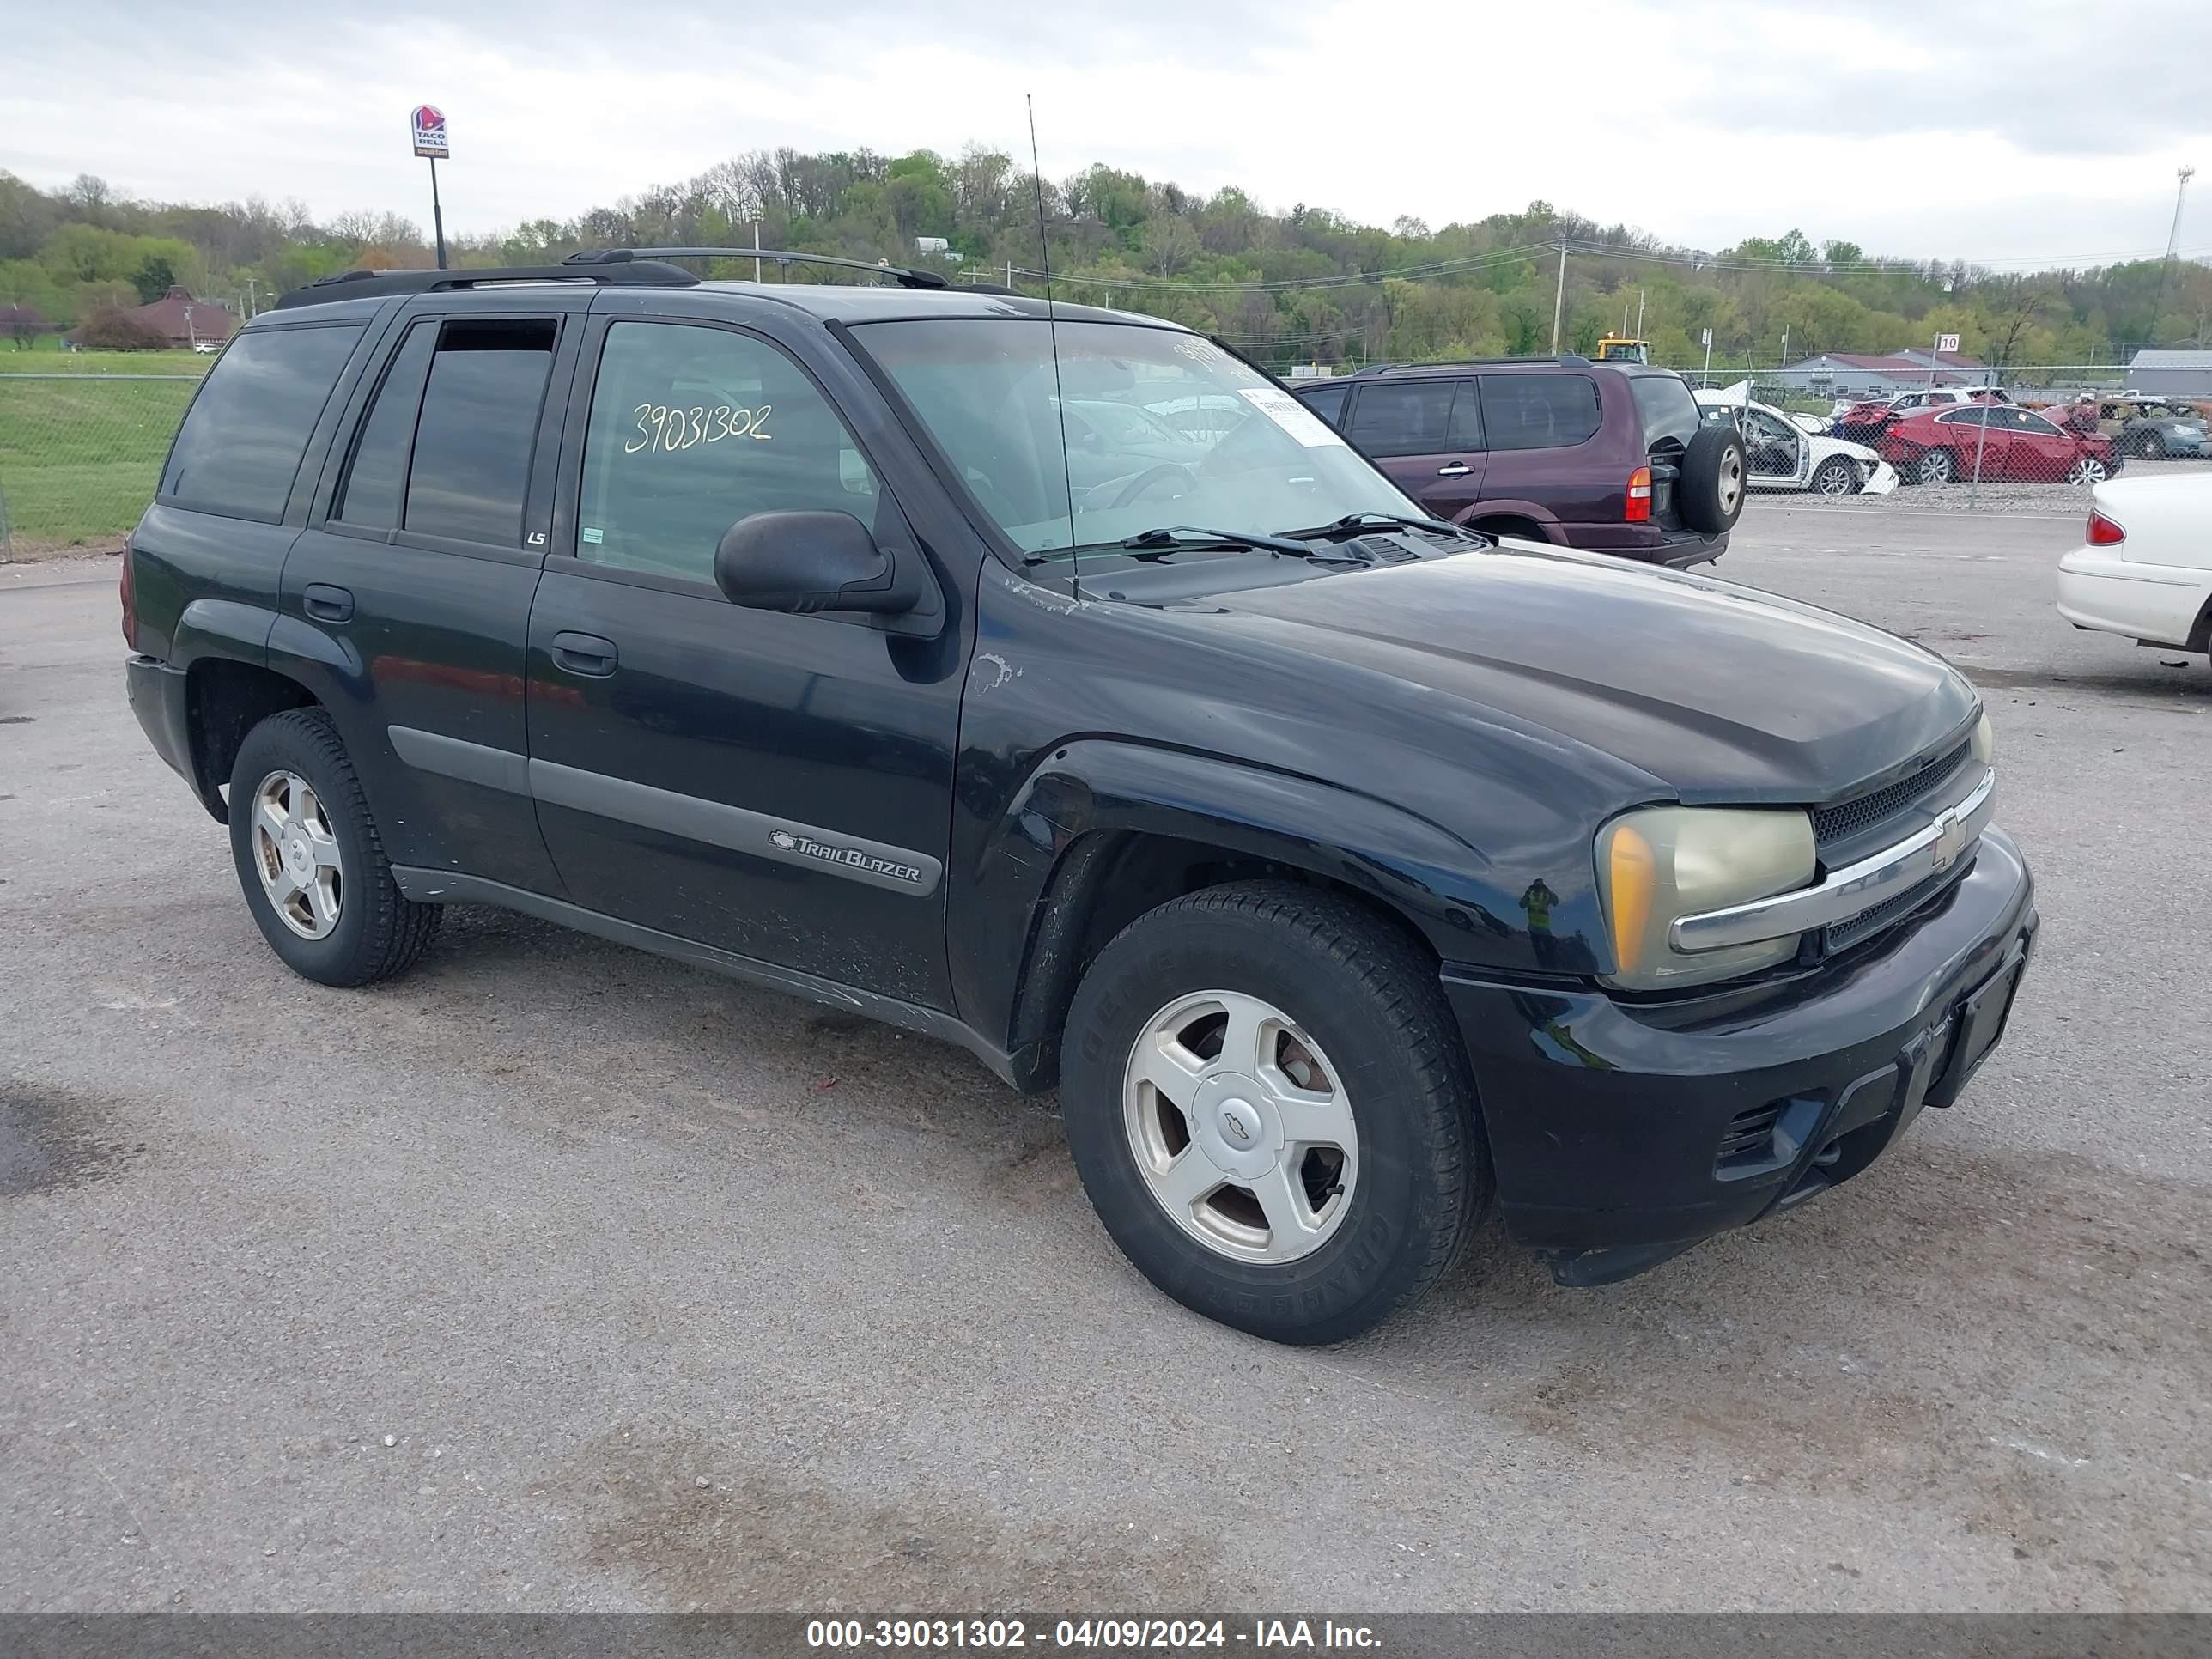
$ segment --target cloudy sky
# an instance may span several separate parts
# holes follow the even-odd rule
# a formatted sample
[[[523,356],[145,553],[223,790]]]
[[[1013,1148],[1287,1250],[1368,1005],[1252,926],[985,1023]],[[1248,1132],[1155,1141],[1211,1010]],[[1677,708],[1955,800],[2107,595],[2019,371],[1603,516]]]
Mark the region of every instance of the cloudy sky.
[[[971,140],[1026,155],[1022,94],[1035,93],[1045,171],[1058,177],[1098,159],[1202,191],[1238,183],[1271,208],[1303,201],[1380,224],[1409,214],[1437,224],[1522,206],[1534,198],[1709,249],[1794,227],[1889,254],[2081,264],[2163,249],[2179,163],[2212,161],[2212,8],[2189,0],[1858,0],[1850,6],[1760,0],[1115,0],[1094,9],[1018,0],[826,0],[804,6],[720,0],[457,0],[440,6],[310,9],[200,0],[75,0],[30,8],[10,28],[11,72],[0,84],[0,166],[48,186],[90,170],[126,194],[177,201],[299,197],[317,215],[393,208],[428,222],[425,167],[408,155],[405,112],[425,100],[447,112],[456,157],[441,173],[449,228],[472,233],[577,211],[756,147],[957,150]],[[2212,173],[2205,175],[2182,246],[2212,253]]]

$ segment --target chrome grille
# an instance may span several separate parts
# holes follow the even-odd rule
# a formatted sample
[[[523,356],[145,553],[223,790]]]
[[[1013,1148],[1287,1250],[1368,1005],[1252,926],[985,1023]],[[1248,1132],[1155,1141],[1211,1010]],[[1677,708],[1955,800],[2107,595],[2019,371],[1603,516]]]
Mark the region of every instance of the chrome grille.
[[[1971,742],[1963,742],[1910,777],[1864,795],[1814,812],[1815,842],[1823,847],[1859,837],[1915,805],[1953,777],[1971,753]]]
[[[1905,892],[1826,928],[1822,939],[1823,953],[1831,955],[1848,949],[1903,921],[1947,891],[1972,866],[1972,858],[1966,855],[1949,869],[1941,872]]]

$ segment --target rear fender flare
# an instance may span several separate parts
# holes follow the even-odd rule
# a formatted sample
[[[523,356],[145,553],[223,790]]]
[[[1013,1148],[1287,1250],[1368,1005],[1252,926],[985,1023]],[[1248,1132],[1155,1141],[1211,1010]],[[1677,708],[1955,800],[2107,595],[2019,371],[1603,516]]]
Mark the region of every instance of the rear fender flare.
[[[1523,519],[1534,526],[1544,539],[1562,545],[1567,544],[1566,537],[1554,513],[1535,502],[1508,498],[1485,498],[1465,510],[1454,521],[1464,525],[1475,525],[1483,519],[1511,518]]]

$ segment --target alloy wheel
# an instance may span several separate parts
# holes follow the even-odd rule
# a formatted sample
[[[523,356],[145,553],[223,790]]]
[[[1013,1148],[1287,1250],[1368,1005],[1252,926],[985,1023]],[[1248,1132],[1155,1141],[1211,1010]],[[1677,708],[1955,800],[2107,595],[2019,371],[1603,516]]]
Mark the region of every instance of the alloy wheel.
[[[1147,1021],[1132,1051],[1123,1079],[1124,1126],[1140,1177],[1150,1194],[1182,1231],[1219,1255],[1246,1262],[1282,1263],[1308,1255],[1332,1237],[1349,1210],[1359,1171],[1356,1121],[1341,1076],[1310,1036],[1273,1004],[1246,994],[1213,989],[1177,998]]]
[[[334,830],[321,801],[307,781],[290,770],[270,773],[254,791],[250,826],[257,872],[273,910],[292,932],[310,940],[327,938],[338,924],[343,900],[341,854]]]

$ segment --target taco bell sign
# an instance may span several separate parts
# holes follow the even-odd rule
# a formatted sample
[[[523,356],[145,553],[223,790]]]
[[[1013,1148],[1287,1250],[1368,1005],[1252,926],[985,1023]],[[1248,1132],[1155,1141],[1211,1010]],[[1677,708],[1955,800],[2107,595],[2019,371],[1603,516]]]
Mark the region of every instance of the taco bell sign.
[[[413,152],[416,156],[436,159],[450,159],[450,151],[446,118],[439,109],[426,104],[416,107],[411,112]]]

